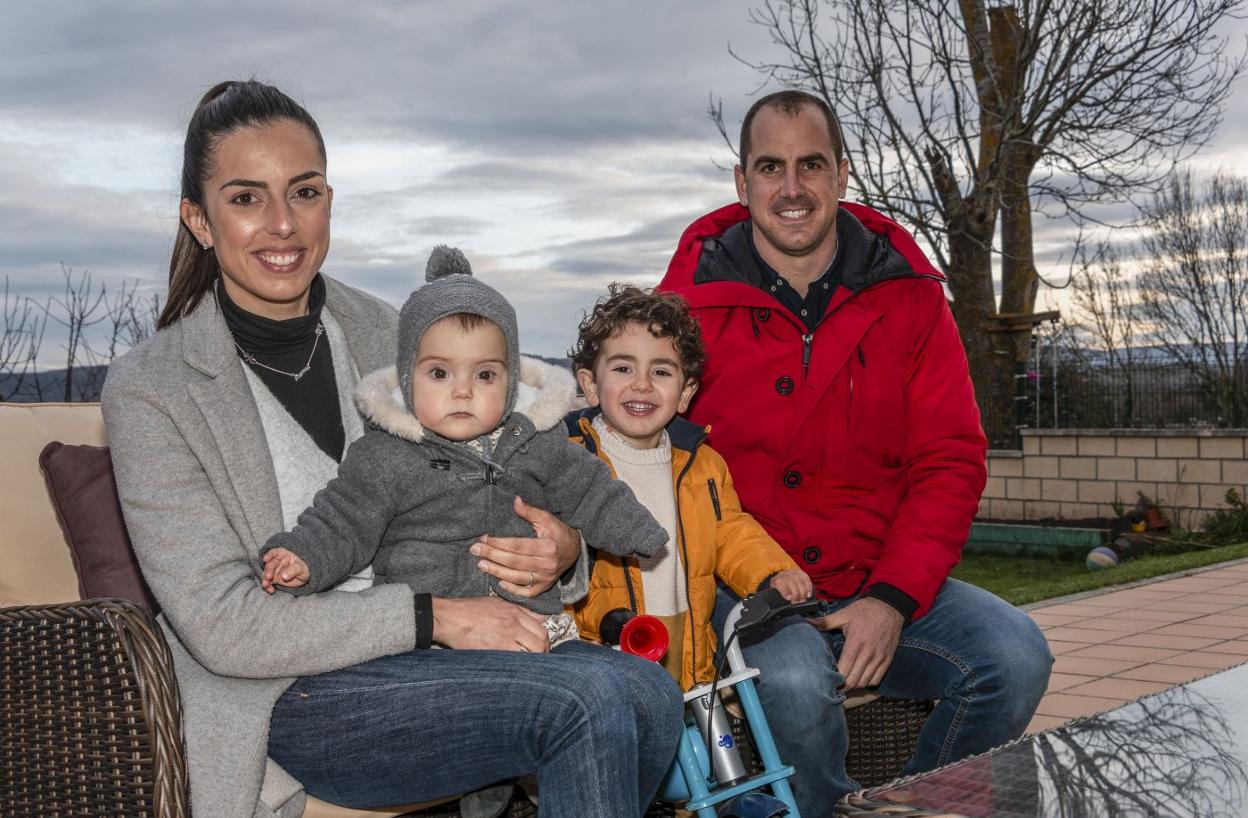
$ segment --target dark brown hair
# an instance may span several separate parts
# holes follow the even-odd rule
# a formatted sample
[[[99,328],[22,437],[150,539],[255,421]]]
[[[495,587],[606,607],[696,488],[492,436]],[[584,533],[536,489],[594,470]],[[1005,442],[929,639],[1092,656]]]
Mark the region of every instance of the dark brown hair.
[[[839,121],[832,109],[822,98],[803,91],[787,90],[770,94],[759,99],[748,110],[743,120],[739,141],[739,163],[745,168],[751,145],[751,127],[756,114],[764,107],[771,107],[789,117],[797,116],[804,106],[813,106],[821,112],[825,119],[833,148],[835,160],[839,165],[843,158],[843,140]]]
[[[636,322],[646,327],[655,338],[672,338],[685,378],[700,381],[705,362],[705,351],[699,325],[681,295],[614,283],[609,286],[608,296],[600,299],[579,325],[577,344],[569,353],[574,369],[585,369],[592,372],[606,340],[623,330],[626,324]]]
[[[297,122],[307,127],[316,140],[322,159],[326,156],[323,139],[316,123],[305,109],[276,87],[253,80],[220,82],[204,94],[192,115],[186,134],[181,180],[181,198],[204,207],[203,183],[213,172],[213,156],[222,139],[240,128],[263,126],[286,120]],[[168,298],[158,321],[158,329],[170,326],[196,307],[221,273],[214,251],[201,246],[185,223],[180,222],[170,263]]]

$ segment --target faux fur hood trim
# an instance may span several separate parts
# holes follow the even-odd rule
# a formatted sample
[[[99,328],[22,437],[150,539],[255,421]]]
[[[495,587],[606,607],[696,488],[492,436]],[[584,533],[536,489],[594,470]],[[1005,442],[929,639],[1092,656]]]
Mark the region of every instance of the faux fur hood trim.
[[[520,413],[527,417],[539,432],[554,428],[567,413],[584,405],[576,396],[576,381],[569,370],[532,358],[522,356],[520,360],[520,385],[513,414]],[[406,408],[399,386],[396,366],[390,366],[373,372],[361,378],[355,393],[355,403],[365,418],[391,434],[418,443],[424,439],[424,427]]]

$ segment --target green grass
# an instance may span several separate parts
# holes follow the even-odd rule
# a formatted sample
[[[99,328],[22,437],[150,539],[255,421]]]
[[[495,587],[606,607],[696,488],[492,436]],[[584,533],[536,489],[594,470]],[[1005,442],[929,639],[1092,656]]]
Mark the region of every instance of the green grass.
[[[961,562],[952,572],[953,577],[986,589],[1017,605],[1134,581],[1237,559],[1248,556],[1248,542],[1177,554],[1142,556],[1126,561],[1116,567],[1098,572],[1089,572],[1082,561],[989,554],[964,553]]]

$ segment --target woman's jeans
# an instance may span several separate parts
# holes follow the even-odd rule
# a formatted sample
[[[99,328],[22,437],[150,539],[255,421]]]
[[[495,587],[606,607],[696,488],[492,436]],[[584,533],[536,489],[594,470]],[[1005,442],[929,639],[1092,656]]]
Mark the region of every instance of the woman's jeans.
[[[683,705],[677,684],[658,664],[585,642],[568,642],[546,655],[500,651],[422,650],[385,657],[329,673],[297,679],[275,705],[270,726],[269,755],[317,798],[351,807],[396,805],[455,795],[522,775],[537,774],[541,816],[638,816],[653,797],[674,756],[682,722]]]
[[[929,613],[904,627],[894,659],[877,690],[880,694],[894,698],[939,699],[939,703],[923,727],[914,753],[902,772],[906,775],[925,771],[998,746],[1023,734],[1046,688],[1053,659],[1042,632],[1027,615],[990,593],[951,578],[943,584]],[[803,818],[835,815],[834,804],[840,797],[859,788],[844,770],[848,742],[838,661],[844,640],[840,631],[823,633],[796,617],[783,620],[769,631],[743,639],[742,648],[747,664],[762,671],[755,683],[782,761],[796,768],[790,781]],[[718,632],[738,597],[720,587],[714,619]],[[846,599],[833,603],[838,610],[856,600]]]

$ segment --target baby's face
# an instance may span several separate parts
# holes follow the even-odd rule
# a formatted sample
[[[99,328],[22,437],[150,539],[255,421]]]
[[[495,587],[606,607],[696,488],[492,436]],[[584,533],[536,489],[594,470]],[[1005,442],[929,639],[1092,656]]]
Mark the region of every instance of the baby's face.
[[[450,440],[466,441],[492,432],[501,422],[508,389],[507,353],[505,339],[497,326],[488,321],[471,329],[465,329],[455,316],[435,322],[421,338],[412,375],[412,402],[417,418],[423,426]]]

